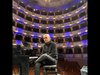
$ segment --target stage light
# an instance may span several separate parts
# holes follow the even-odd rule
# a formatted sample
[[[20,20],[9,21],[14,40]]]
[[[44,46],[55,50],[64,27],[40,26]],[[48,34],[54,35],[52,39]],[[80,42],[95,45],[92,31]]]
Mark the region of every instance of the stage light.
[[[86,6],[83,7],[83,8],[84,9]]]
[[[28,14],[28,12],[24,12],[27,14]]]
[[[63,25],[62,27],[64,27]]]
[[[39,48],[42,48],[40,47],[42,46],[38,45]]]
[[[64,18],[64,16],[61,17]]]
[[[54,17],[53,19],[55,19]]]
[[[68,24],[71,26],[73,24]]]
[[[67,46],[64,45],[61,47],[65,48]]]
[[[22,33],[25,35],[28,33],[24,32]]]
[[[23,3],[22,0],[21,3]]]
[[[80,23],[80,20],[78,20],[77,23]]]
[[[18,31],[19,30],[15,30],[16,34]]]
[[[80,11],[78,10],[74,13],[78,13]]]
[[[54,34],[54,38],[56,38],[56,36]]]
[[[85,30],[86,33],[88,30]]]
[[[78,32],[78,35],[82,33],[80,32]]]
[[[18,45],[15,43],[13,43],[13,45]]]
[[[27,24],[29,23],[25,22],[23,23]]]
[[[18,7],[16,8],[20,9],[22,8]]]
[[[39,39],[40,38],[43,36],[39,35]]]
[[[35,9],[34,10],[35,12]]]
[[[62,37],[65,37],[65,35],[62,35]]]
[[[32,37],[35,35],[31,34]]]
[[[79,46],[82,46],[82,44],[79,44]]]
[[[72,32],[70,35],[71,36],[73,36]]]
[[[79,2],[82,3],[82,0]]]
[[[38,26],[41,28],[43,26]]]
[[[48,17],[45,19],[50,19]]]
[[[84,20],[87,20],[87,17],[85,17]]]
[[[41,18],[43,17],[38,17]]]
[[[34,26],[34,24],[31,25]]]
[[[31,15],[34,17],[36,15]]]
[[[57,27],[52,27],[55,28]]]
[[[68,14],[68,16],[71,16],[71,14]]]
[[[74,45],[71,45],[71,47],[74,47]]]
[[[48,28],[47,26],[46,28]]]
[[[39,44],[35,43],[33,44],[36,46]]]
[[[20,20],[18,17],[16,20]]]

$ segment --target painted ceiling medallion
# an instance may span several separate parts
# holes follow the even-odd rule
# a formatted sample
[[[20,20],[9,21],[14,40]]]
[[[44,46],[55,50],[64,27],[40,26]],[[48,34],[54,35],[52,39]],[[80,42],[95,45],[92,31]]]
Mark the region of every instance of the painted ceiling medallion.
[[[49,7],[58,7],[69,3],[73,0],[36,0],[40,6]]]

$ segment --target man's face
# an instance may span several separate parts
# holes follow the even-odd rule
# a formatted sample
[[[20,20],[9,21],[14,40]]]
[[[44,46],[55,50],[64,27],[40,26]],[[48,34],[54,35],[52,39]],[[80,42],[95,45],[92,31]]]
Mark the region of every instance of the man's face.
[[[43,38],[45,43],[50,42],[50,40],[51,40],[49,35],[44,35]]]

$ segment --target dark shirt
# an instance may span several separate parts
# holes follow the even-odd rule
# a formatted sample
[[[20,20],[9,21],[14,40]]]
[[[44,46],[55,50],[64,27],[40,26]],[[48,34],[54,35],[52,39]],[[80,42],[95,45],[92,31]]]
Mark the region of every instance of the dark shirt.
[[[42,54],[46,53],[52,57],[56,59],[58,59],[58,53],[56,45],[53,41],[48,42],[50,43],[46,43],[43,45]]]

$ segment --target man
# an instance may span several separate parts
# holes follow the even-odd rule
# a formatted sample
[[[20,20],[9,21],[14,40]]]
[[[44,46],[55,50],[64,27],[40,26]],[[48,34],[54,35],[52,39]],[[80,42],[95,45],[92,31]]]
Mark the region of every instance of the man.
[[[56,59],[58,59],[58,56],[56,44],[53,42],[52,42],[50,37],[49,34],[45,34],[43,37],[45,44],[43,46],[42,52],[40,56],[35,62],[36,69],[35,70],[35,75],[40,75],[40,66],[43,65],[52,65],[56,63]]]
[[[13,46],[13,65],[17,64],[19,66],[20,70],[20,75],[28,75],[29,71],[29,56],[23,55],[22,51],[23,49],[23,45],[24,47],[23,43],[19,44],[21,45]]]

